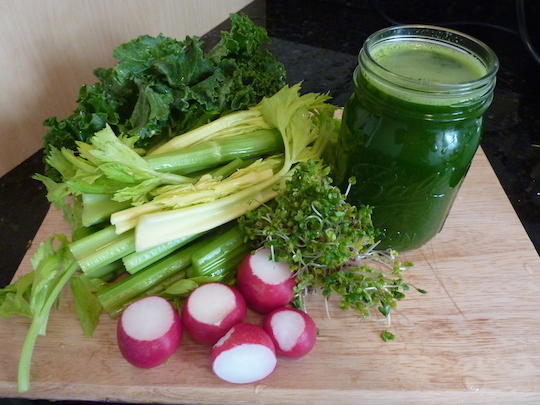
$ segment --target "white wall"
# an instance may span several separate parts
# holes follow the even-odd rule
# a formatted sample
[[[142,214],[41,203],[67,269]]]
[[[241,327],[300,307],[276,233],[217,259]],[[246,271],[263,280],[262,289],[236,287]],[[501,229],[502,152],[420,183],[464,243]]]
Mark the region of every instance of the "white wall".
[[[50,116],[66,117],[74,110],[80,85],[92,84],[97,81],[92,72],[96,67],[112,67],[115,63],[112,53],[114,47],[144,34],[155,35],[162,34],[183,40],[186,35],[201,36],[229,17],[229,13],[238,11],[248,4],[249,0],[39,0],[1,0],[0,5],[0,177],[37,151],[42,145],[42,137],[46,129],[41,123]]]

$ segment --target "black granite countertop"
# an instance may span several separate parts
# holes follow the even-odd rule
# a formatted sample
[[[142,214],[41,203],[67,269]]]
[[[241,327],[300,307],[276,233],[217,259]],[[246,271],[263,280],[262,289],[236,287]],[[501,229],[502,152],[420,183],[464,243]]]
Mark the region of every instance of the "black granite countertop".
[[[519,35],[517,15],[514,2],[498,2],[496,8],[491,0],[451,0],[434,3],[429,0],[413,0],[405,2],[394,0],[278,0],[266,1],[256,0],[244,10],[257,24],[266,27],[273,42],[270,50],[286,67],[290,84],[303,80],[303,91],[330,92],[335,104],[343,105],[352,90],[351,76],[356,64],[356,56],[367,36],[378,29],[397,23],[420,23],[447,26],[475,36],[488,44],[500,58],[500,67],[494,101],[485,116],[485,129],[482,146],[502,185],[537,250],[540,251],[540,95],[537,77],[540,72],[540,63],[536,61]],[[9,283],[48,209],[45,191],[39,182],[31,179],[32,174],[43,171],[40,151],[0,179],[0,288]],[[540,30],[535,22],[540,18],[540,3],[529,1],[525,6],[527,26],[533,47],[536,43],[540,49]],[[228,28],[225,22],[204,37],[209,44],[216,39],[221,29]],[[27,401],[0,398],[1,403],[21,404]],[[32,403],[48,403],[45,401],[28,401]]]

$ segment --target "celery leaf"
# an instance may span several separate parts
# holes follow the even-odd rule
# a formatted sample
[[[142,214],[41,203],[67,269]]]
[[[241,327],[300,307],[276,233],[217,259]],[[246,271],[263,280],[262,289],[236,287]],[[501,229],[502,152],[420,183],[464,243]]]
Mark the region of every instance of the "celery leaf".
[[[77,264],[68,247],[68,241],[65,235],[56,234],[40,244],[31,261],[33,268],[32,272],[19,278],[13,283],[0,291],[0,307],[2,316],[9,316],[17,314],[31,317],[32,321],[23,345],[19,361],[18,382],[19,392],[26,392],[30,387],[30,373],[31,359],[35,344],[39,335],[45,335],[50,312],[53,306],[58,303],[62,289],[78,268]]]

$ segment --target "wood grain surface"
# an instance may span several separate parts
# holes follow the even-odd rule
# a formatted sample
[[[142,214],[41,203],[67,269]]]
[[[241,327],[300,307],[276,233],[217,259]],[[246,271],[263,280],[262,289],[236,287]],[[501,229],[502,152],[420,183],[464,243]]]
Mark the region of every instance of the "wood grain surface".
[[[443,231],[426,246],[401,256],[416,264],[406,275],[407,281],[429,291],[426,296],[411,290],[392,316],[392,328],[397,340],[385,343],[378,337],[385,325],[339,310],[336,302],[330,301],[328,318],[322,298],[313,295],[308,301],[308,309],[321,332],[314,350],[304,358],[295,360],[279,359],[276,371],[266,379],[254,384],[236,385],[223,382],[212,374],[209,359],[210,348],[195,344],[186,334],[181,347],[168,363],[151,370],[136,369],[122,359],[115,342],[115,322],[103,316],[93,338],[85,338],[75,317],[70,293],[66,288],[59,309],[52,312],[47,335],[38,339],[33,358],[30,393],[18,394],[16,385],[18,357],[30,321],[17,318],[0,319],[0,397],[15,397],[165,403],[213,403],[228,404],[253,403],[322,404],[359,403],[372,404],[540,403],[540,293],[540,260],[481,149],[476,157]],[[67,228],[58,212],[50,211],[36,237],[35,244],[55,232],[68,232]],[[31,270],[27,256],[18,271],[17,276]],[[250,313],[249,320],[260,324],[260,316]]]

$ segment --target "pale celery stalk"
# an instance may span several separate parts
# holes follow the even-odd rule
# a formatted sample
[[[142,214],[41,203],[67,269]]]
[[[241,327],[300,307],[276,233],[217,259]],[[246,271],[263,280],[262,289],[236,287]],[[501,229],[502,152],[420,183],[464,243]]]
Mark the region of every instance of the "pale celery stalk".
[[[163,204],[158,204],[152,201],[141,205],[128,208],[124,210],[119,211],[111,215],[110,221],[115,229],[115,233],[120,234],[135,228],[138,221],[139,217],[145,214],[159,212],[166,208]]]
[[[227,178],[222,180],[220,178],[204,177],[195,185],[186,185],[179,187],[172,187],[163,193],[155,197],[154,200],[139,206],[129,208],[112,214],[110,220],[112,225],[116,226],[116,232],[120,234],[135,228],[138,222],[139,218],[147,214],[155,213],[175,208],[186,207],[197,204],[206,203],[223,198],[238,191],[261,183],[273,177],[273,162],[278,162],[278,159],[274,160],[268,160],[268,168],[254,171],[250,170],[250,166],[244,169],[240,169]],[[252,166],[257,168],[260,164],[256,162]]]
[[[272,178],[263,182],[269,186],[257,191],[252,190],[255,186],[243,190],[237,193],[212,202],[142,216],[139,220],[135,231],[136,251],[141,251],[177,238],[207,231],[237,218],[249,211],[274,198],[278,194],[274,187],[274,183]]]
[[[253,129],[253,126],[259,124],[259,128],[269,128],[263,125],[267,124],[261,118],[260,112],[256,108],[252,109],[234,112],[188,132],[184,134],[177,136],[158,148],[152,151],[149,155],[154,155],[168,152],[188,147],[213,138],[221,133],[223,133],[228,129],[237,125],[249,123],[248,128]]]

